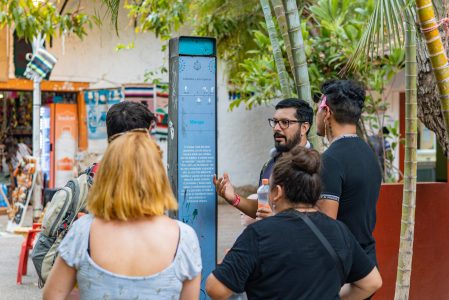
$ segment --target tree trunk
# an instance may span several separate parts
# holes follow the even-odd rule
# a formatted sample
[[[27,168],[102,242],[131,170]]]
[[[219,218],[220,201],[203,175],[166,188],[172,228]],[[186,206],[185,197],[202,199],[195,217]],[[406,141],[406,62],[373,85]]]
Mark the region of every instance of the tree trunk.
[[[292,94],[291,92],[289,76],[286,70],[282,53],[279,43],[277,32],[272,17],[270,5],[268,0],[259,0],[263,11],[272,48],[274,58],[279,78],[281,90],[282,94],[284,98],[290,98]]]
[[[402,208],[401,229],[395,295],[395,300],[409,299],[410,280],[412,269],[413,248],[416,200],[416,184],[417,162],[416,154],[417,142],[417,79],[416,50],[416,33],[414,25],[412,22],[407,22],[406,26],[405,41],[405,62],[406,94],[405,133],[406,137],[405,142],[404,175]]]
[[[305,52],[304,43],[298,9],[296,4],[296,0],[283,0],[283,3],[287,21],[289,37],[294,65],[292,66],[295,76],[295,84],[298,97],[308,102],[312,105],[311,89],[310,85]]]
[[[282,0],[271,0],[272,5],[274,9],[279,28],[282,35],[285,47],[288,60],[289,61],[290,69],[293,75],[293,78],[295,78],[294,70],[293,69],[294,63],[292,55],[291,46],[290,42],[289,37],[287,22],[284,9],[282,2]]]
[[[419,38],[417,46],[418,82],[418,117],[422,123],[436,134],[436,137],[443,150],[446,157],[449,155],[449,135],[446,129],[439,99],[439,93],[435,77],[433,74],[428,52],[426,48],[425,41]]]
[[[449,130],[449,66],[447,57],[438,28],[435,17],[434,7],[432,1],[433,0],[416,0],[417,12],[418,18],[419,16],[420,27],[426,42],[431,64],[436,80],[440,97],[441,112],[445,121],[444,127],[446,132]]]
[[[297,94],[299,99],[307,101],[311,107],[315,107],[312,100],[311,89],[307,65],[304,43],[298,9],[297,7],[296,0],[283,0],[283,4],[287,22],[287,25],[291,47],[294,65],[292,66]],[[317,150],[321,151],[321,143],[316,134],[316,124],[314,121],[309,132],[308,138]]]

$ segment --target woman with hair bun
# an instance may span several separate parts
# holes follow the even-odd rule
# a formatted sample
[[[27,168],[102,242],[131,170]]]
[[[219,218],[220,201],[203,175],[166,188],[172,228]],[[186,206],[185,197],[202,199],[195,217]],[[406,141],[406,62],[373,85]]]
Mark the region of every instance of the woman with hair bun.
[[[284,155],[276,162],[270,180],[270,205],[275,215],[249,225],[237,240],[222,262],[208,278],[206,285],[207,292],[212,299],[225,299],[233,293],[246,292],[249,299],[365,299],[375,292],[383,284],[380,275],[375,265],[368,257],[345,225],[318,211],[315,205],[321,193],[320,174],[320,156],[318,152],[301,147],[296,147]]]

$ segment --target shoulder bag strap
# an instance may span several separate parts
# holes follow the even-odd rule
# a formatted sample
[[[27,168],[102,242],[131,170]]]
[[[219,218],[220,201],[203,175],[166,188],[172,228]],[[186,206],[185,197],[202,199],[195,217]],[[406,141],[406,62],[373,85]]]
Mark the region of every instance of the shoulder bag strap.
[[[338,257],[337,254],[334,249],[326,238],[313,222],[306,214],[300,212],[296,214],[308,225],[308,226],[320,241],[326,249],[334,261],[337,269],[340,275],[342,282],[344,282],[346,277],[344,273],[343,267],[341,261]]]

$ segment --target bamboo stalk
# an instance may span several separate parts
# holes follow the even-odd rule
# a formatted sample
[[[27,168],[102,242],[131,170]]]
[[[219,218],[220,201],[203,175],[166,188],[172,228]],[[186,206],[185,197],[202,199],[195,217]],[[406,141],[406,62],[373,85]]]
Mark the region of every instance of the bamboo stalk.
[[[282,0],[271,0],[272,5],[275,12],[276,17],[281,34],[282,35],[285,47],[288,60],[289,61],[290,69],[292,73],[294,78],[295,78],[294,70],[293,69],[294,63],[292,55],[290,40],[289,38],[287,22],[284,9],[282,2]]]
[[[294,63],[292,67],[294,76],[296,91],[299,98],[308,102],[312,108],[314,104],[312,100],[311,89],[307,65],[304,43],[299,15],[297,5],[295,0],[282,0],[287,22],[288,34],[291,46],[291,50]],[[321,143],[316,134],[316,125],[314,121],[309,132],[308,138],[317,150],[321,151]]]
[[[413,248],[416,200],[416,185],[417,163],[416,153],[417,145],[417,74],[416,51],[416,33],[413,22],[410,17],[407,25],[406,23],[405,49],[406,51],[405,61],[406,91],[406,130],[404,172],[403,195],[402,207],[401,230],[399,252],[395,294],[395,300],[409,299],[410,280],[412,269]]]
[[[295,0],[283,0],[283,3],[286,16],[289,38],[291,46],[293,61],[293,68],[295,76],[295,84],[298,97],[312,104],[311,92],[308,71],[303,38],[298,10]]]
[[[270,5],[268,0],[260,0],[260,2],[264,15],[270,40],[271,42],[273,54],[279,78],[280,82],[281,91],[284,98],[290,98],[292,93],[290,87],[289,76],[286,70],[283,57],[281,48],[280,47],[276,29],[272,17]]]
[[[446,124],[446,129],[449,133],[449,70],[448,59],[442,41],[435,16],[435,12],[432,0],[416,0],[417,14],[419,18],[420,26],[426,41],[432,67],[437,83],[440,95],[440,102],[442,111]]]

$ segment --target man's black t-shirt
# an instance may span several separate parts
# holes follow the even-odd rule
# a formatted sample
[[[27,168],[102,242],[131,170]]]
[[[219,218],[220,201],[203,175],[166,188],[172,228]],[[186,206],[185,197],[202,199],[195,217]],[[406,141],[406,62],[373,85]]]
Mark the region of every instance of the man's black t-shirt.
[[[272,217],[254,223],[247,227],[224,258],[223,263],[217,266],[213,273],[217,279],[234,292],[239,293],[246,291],[248,299],[305,299],[309,300],[320,299],[339,299],[338,295],[342,282],[334,261],[323,245],[307,225],[296,215],[300,213],[292,209],[279,213]],[[343,281],[352,282],[362,279],[372,271],[374,265],[368,257],[344,224],[334,220],[319,212],[307,214],[334,248],[340,259],[347,277]]]
[[[382,178],[379,163],[374,153],[364,141],[357,137],[344,137],[332,143],[328,149],[322,154],[322,165],[321,176],[323,188],[320,198],[325,199],[338,201],[339,205],[337,219],[346,224],[362,247],[372,260],[373,262],[377,264],[375,249],[375,241],[372,234],[376,223],[376,207]]]

